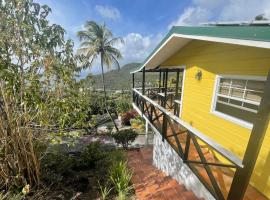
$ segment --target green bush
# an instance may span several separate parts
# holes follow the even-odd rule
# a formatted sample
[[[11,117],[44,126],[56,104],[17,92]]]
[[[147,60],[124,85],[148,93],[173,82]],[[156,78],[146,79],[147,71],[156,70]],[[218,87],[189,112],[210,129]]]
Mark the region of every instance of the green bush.
[[[118,194],[118,199],[124,200],[129,195],[131,188],[130,186],[129,186],[132,175],[131,171],[128,169],[127,164],[127,163],[122,161],[117,163],[116,163],[111,167],[110,172],[110,180],[111,180],[113,184],[113,188],[115,189]]]
[[[139,130],[143,130],[145,127],[144,121],[140,118],[138,117],[130,120],[131,126],[133,128]]]
[[[112,136],[117,144],[121,145],[123,148],[123,149],[127,150],[129,145],[133,142],[134,142],[136,138],[138,135],[138,133],[131,129],[123,129],[125,130],[121,130],[114,134]]]
[[[96,161],[97,163],[100,159],[101,160],[106,157],[106,156],[105,152],[101,149],[101,144],[98,142],[93,142],[89,144],[88,144],[81,154],[80,159],[79,166],[77,167],[83,168],[85,167],[90,168],[94,168],[96,165]]]
[[[128,99],[124,98],[120,98],[117,102],[116,109],[118,114],[121,114],[126,112],[130,110],[131,109],[132,109],[131,101]]]

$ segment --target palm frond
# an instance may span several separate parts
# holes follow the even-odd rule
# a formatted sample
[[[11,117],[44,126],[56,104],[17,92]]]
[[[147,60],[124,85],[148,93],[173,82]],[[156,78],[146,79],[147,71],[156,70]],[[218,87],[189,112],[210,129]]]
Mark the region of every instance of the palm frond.
[[[118,43],[122,43],[124,42],[122,38],[118,37],[114,38],[112,32],[107,28],[106,24],[99,24],[93,21],[87,21],[84,26],[84,30],[78,32],[77,34],[81,42],[80,47],[77,52],[78,55],[82,55],[88,58],[89,63],[93,63],[94,59],[97,59],[97,56],[103,53],[103,62],[109,69],[114,63],[119,69],[120,67],[118,60],[118,59],[122,58],[121,52],[116,48],[114,46]]]
[[[120,51],[114,47],[110,46],[105,46],[104,49],[105,52],[109,54],[111,54],[117,58],[117,59],[121,59],[122,57],[122,55]]]
[[[118,43],[124,44],[124,42],[123,38],[119,37],[115,37],[117,38],[112,38],[108,41],[106,41],[105,45],[108,46],[113,46]]]

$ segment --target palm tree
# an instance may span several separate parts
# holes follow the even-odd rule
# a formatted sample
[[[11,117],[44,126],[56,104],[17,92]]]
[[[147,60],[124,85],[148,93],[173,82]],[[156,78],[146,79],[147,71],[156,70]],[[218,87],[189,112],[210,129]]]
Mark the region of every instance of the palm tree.
[[[93,63],[96,59],[100,58],[100,61],[102,73],[102,79],[104,96],[104,100],[105,108],[111,119],[117,131],[119,130],[109,111],[107,103],[107,97],[104,79],[104,63],[110,69],[112,65],[116,65],[120,70],[120,66],[118,60],[123,57],[120,52],[117,48],[113,47],[118,43],[124,41],[118,37],[114,37],[112,33],[105,24],[99,24],[93,21],[87,21],[84,26],[84,30],[78,32],[77,34],[81,43],[78,52],[79,55],[83,55],[88,61],[88,65],[87,66],[91,67]]]

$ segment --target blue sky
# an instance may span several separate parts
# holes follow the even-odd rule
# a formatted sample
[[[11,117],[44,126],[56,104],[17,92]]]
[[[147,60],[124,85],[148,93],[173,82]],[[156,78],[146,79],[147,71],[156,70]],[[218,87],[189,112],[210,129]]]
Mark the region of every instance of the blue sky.
[[[172,25],[198,25],[203,22],[214,21],[228,21],[251,20],[257,15],[265,13],[268,18],[270,15],[270,0],[179,0],[35,0],[40,3],[49,5],[52,9],[52,13],[49,16],[49,20],[53,23],[60,24],[67,32],[67,38],[73,39],[75,43],[75,52],[79,45],[79,42],[76,36],[76,32],[82,29],[86,20],[93,20],[99,22],[105,22],[115,35],[123,37],[126,45],[118,45],[123,55],[123,59],[119,62],[123,65],[132,62],[142,62],[162,38],[168,31]],[[83,77],[88,73],[99,73],[100,71],[98,62],[94,64],[91,70],[87,70],[82,73]]]

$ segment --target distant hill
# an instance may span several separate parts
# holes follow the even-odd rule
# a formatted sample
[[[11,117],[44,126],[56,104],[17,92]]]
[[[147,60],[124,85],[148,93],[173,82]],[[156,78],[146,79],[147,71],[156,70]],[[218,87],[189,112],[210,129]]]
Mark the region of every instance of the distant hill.
[[[112,70],[108,72],[105,73],[105,84],[107,89],[116,90],[130,90],[132,86],[132,75],[129,73],[136,68],[141,64],[139,63],[131,63],[125,65],[119,70]],[[146,73],[146,87],[150,86],[151,85],[157,84],[159,77],[159,73],[155,72],[149,73],[150,72]],[[101,74],[97,74],[99,75],[93,75],[92,78],[91,82],[93,82],[92,88],[96,89],[102,89],[102,78]],[[136,87],[141,87],[142,77],[142,73],[138,72],[140,73],[135,73],[135,79]],[[172,73],[173,74],[169,74],[169,78],[174,78],[176,74]]]
[[[108,72],[105,73],[105,84],[107,89],[119,90],[123,90],[130,89],[132,86],[132,76],[129,72],[136,68],[141,64],[139,63],[130,63],[125,65],[119,70],[112,70]],[[99,75],[93,75],[93,80],[94,82],[93,87],[96,89],[102,88],[102,78],[101,74],[97,74]],[[147,73],[147,82],[156,82],[157,79],[158,81],[158,73]],[[142,73],[138,73],[135,75],[135,79],[137,83],[141,82],[142,77]]]
[[[130,89],[132,83],[131,79],[132,79],[130,72],[133,69],[139,66],[139,63],[131,63],[125,65],[119,70],[112,70],[105,73],[105,84],[107,89],[114,89],[118,90],[125,89]],[[93,86],[95,89],[102,88],[102,78],[101,74],[97,74],[99,75],[93,75],[93,82],[94,82]]]

